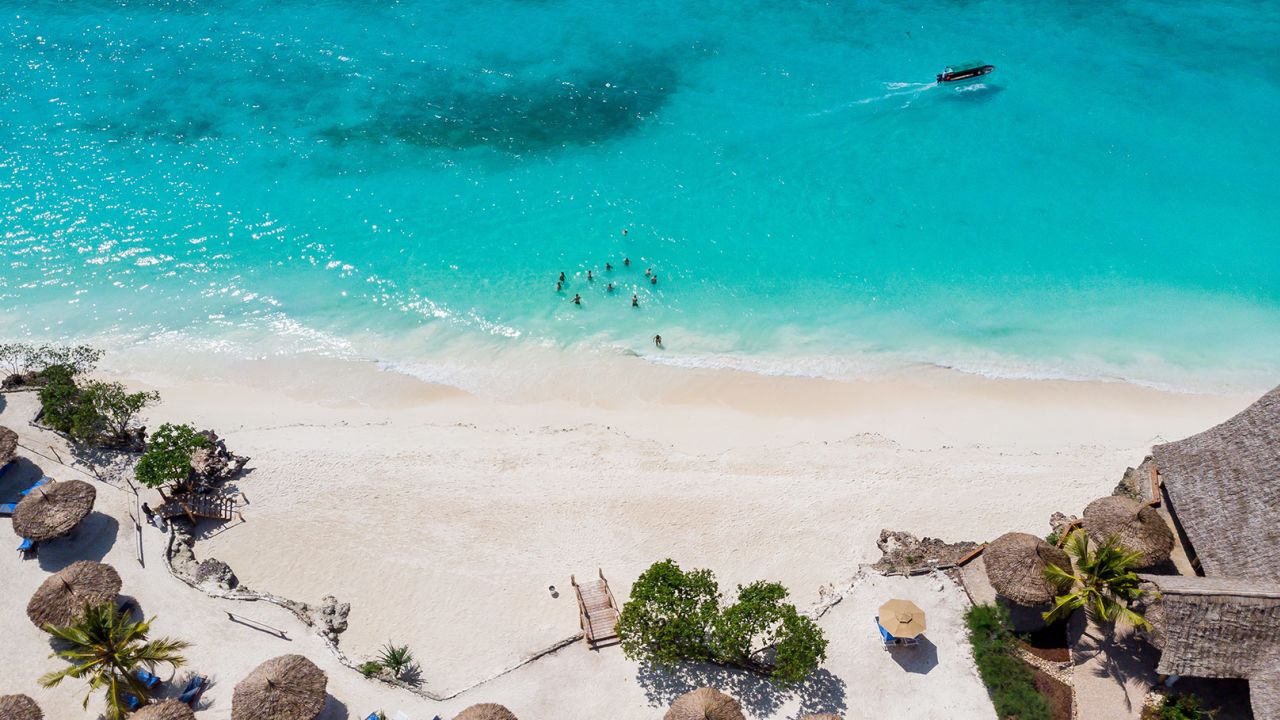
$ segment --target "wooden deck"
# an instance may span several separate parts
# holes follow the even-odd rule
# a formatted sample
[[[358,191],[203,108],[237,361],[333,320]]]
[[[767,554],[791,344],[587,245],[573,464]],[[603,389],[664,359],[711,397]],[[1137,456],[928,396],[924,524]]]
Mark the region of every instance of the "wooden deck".
[[[209,518],[221,520],[232,520],[236,515],[235,503],[233,497],[218,495],[195,495],[169,500],[156,509],[156,513],[165,520],[180,516]]]
[[[580,615],[580,625],[587,643],[594,648],[617,643],[616,627],[620,611],[602,571],[598,571],[598,578],[579,584],[572,575],[571,579],[577,598]]]

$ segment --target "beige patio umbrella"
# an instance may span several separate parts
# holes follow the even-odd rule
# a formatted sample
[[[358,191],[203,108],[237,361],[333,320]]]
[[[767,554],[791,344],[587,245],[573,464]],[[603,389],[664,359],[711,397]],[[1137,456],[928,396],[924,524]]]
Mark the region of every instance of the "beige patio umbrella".
[[[97,492],[91,484],[79,480],[55,481],[33,489],[17,504],[12,519],[13,531],[21,537],[41,542],[56,538],[68,533],[89,514],[93,507]]]
[[[39,629],[51,625],[60,627],[69,625],[81,617],[87,604],[95,605],[107,602],[114,603],[122,586],[121,580],[116,570],[109,565],[92,561],[77,561],[46,579],[32,596],[27,606],[28,617]]]
[[[18,440],[18,435],[12,430],[4,426],[0,426],[0,467],[2,467],[15,459]]]
[[[480,703],[468,707],[456,716],[454,720],[518,720],[512,712],[502,705],[493,703]]]
[[[1000,536],[989,544],[982,555],[989,581],[998,594],[1019,605],[1031,607],[1050,603],[1058,593],[1056,587],[1045,579],[1044,570],[1049,565],[1054,565],[1068,572],[1072,569],[1071,562],[1066,552],[1049,544],[1038,537],[1025,533],[1010,532]]]
[[[892,599],[879,607],[879,623],[889,634],[896,638],[915,638],[926,630],[925,613],[917,606],[908,600]]]
[[[290,654],[276,657],[263,662],[234,687],[231,714],[232,720],[314,720],[325,706],[327,679],[324,672],[308,659],[300,655]]]
[[[1108,496],[1092,501],[1084,510],[1082,519],[1084,528],[1091,540],[1096,543],[1103,543],[1114,535],[1122,546],[1131,551],[1141,554],[1140,567],[1149,567],[1169,559],[1174,545],[1174,535],[1159,512],[1144,503],[1122,496]]]
[[[19,694],[0,696],[0,719],[7,720],[43,720],[44,715],[34,700],[25,695]]]
[[[130,715],[129,720],[195,720],[195,714],[189,706],[177,700],[171,699],[145,706],[137,712]]]
[[[715,689],[705,687],[693,690],[676,698],[664,716],[664,720],[746,720],[737,700]]]

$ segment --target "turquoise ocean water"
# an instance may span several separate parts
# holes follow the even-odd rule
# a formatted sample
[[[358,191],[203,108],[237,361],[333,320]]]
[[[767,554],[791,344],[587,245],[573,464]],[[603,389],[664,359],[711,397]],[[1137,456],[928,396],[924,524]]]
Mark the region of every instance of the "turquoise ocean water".
[[[1117,378],[1187,389],[1269,387],[1280,376],[1280,4],[1249,1],[789,2],[506,0],[293,3],[30,0],[4,4],[0,19],[0,335],[209,350],[247,356],[313,353],[372,359],[431,375],[434,366],[542,350],[635,352],[662,362],[842,376],[923,362],[999,376]],[[943,65],[973,58],[999,68],[980,82],[957,88],[930,83]],[[667,340],[661,353],[647,341],[656,332]]]

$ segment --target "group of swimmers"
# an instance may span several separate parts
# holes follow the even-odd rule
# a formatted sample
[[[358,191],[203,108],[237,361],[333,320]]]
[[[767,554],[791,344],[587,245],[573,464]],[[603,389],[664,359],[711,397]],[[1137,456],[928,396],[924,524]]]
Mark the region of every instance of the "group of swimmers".
[[[556,285],[556,293],[563,292],[563,288],[567,281],[565,273],[561,270]],[[651,284],[656,285],[659,278],[652,268],[647,268],[645,274]],[[581,295],[576,293],[570,301],[576,305],[582,306]],[[638,295],[634,292],[631,299],[631,307],[639,307]],[[592,270],[587,270],[587,282],[594,282],[595,278]],[[609,282],[606,289],[610,293],[615,292],[615,282]],[[605,263],[605,272],[613,272],[614,266],[610,263]],[[626,268],[632,264],[629,258],[624,257],[623,264]]]

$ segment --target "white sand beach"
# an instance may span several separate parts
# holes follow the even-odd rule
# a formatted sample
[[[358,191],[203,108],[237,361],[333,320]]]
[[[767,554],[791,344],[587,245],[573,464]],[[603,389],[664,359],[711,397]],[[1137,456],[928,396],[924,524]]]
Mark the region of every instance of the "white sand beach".
[[[1251,397],[1174,394],[1117,383],[990,380],[932,369],[853,383],[643,366],[603,400],[596,384],[566,391],[562,400],[481,398],[353,363],[229,363],[220,374],[193,380],[190,365],[132,370],[126,378],[131,387],[159,389],[165,399],[147,422],[185,421],[217,430],[234,452],[251,456],[250,471],[234,483],[247,499],[243,522],[205,532],[196,554],[226,560],[246,586],[313,604],[329,593],[353,606],[341,648],[358,662],[388,640],[410,645],[421,662],[425,690],[455,699],[439,704],[366,680],[340,664],[286,612],[271,606],[239,603],[242,612],[293,630],[291,644],[228,623],[220,610],[233,603],[206,598],[166,575],[159,562],[161,534],[144,527],[151,559],[145,569],[134,561],[126,495],[100,491],[98,511],[115,519],[88,539],[125,574],[125,590],[161,619],[157,629],[195,641],[194,667],[219,674],[200,717],[229,718],[231,684],[260,661],[281,652],[304,652],[328,671],[336,706],[325,717],[361,717],[378,707],[426,720],[480,701],[501,701],[522,717],[658,718],[678,681],[650,679],[616,647],[592,653],[579,643],[489,682],[483,682],[529,655],[579,631],[569,574],[589,577],[602,568],[621,601],[640,571],[661,558],[715,570],[723,591],[758,578],[782,581],[802,609],[820,601],[820,588],[852,591],[823,620],[831,641],[828,689],[820,698],[762,696],[745,703],[752,717],[794,717],[800,709],[836,709],[852,717],[980,717],[991,711],[962,639],[963,592],[944,578],[897,579],[860,575],[860,567],[879,558],[875,540],[883,527],[952,540],[985,540],[1012,529],[1045,535],[1051,512],[1078,513],[1089,500],[1110,492],[1127,466],[1138,464],[1154,442],[1185,436],[1225,419],[1252,401]],[[936,663],[911,683],[933,700],[906,704],[878,683],[884,672],[904,672],[880,649],[870,617],[877,602],[894,593],[928,598]],[[33,678],[50,667],[44,635],[22,619],[0,661],[0,692],[28,692],[54,711],[78,706],[79,688],[37,689]],[[5,616],[18,623],[30,593],[61,558],[75,559],[71,539],[49,545],[38,564],[3,559]],[[28,425],[32,396],[12,393],[0,417],[30,448],[59,443]],[[45,473],[71,472],[49,463]]]

